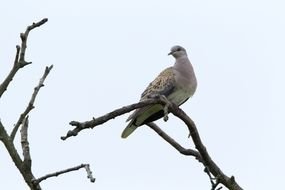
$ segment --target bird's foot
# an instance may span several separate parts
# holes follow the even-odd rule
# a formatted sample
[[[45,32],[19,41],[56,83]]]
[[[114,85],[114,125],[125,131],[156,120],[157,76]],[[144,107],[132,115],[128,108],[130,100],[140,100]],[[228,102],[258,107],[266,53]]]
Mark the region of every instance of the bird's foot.
[[[164,103],[165,101],[165,104],[163,108],[164,114],[163,120],[166,122],[169,118],[168,115],[169,112],[168,109],[171,103],[169,101],[166,97],[167,96],[161,95],[159,97]]]
[[[162,96],[166,104],[165,104],[163,109],[164,111],[164,118],[163,118],[165,122],[169,119],[168,114],[169,113],[168,109],[170,105],[170,103],[165,96]]]
[[[171,102],[167,99],[165,95],[155,94],[150,94],[152,95],[148,95],[148,99],[149,98],[159,99],[165,103],[164,108],[163,106],[164,115],[163,119],[165,122],[169,119],[168,114],[169,113],[168,109],[171,104]]]

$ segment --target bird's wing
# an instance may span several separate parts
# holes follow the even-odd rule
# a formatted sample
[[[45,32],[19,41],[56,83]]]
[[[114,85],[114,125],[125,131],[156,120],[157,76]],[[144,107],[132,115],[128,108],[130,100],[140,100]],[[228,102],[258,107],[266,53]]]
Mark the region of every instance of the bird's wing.
[[[148,98],[152,95],[163,95],[167,97],[174,89],[175,87],[175,80],[174,76],[173,67],[169,67],[162,71],[155,79],[155,80],[151,82],[141,95],[141,100]]]
[[[141,97],[141,101],[151,97],[153,95],[163,95],[166,97],[172,93],[175,89],[175,79],[173,69],[173,67],[169,67],[161,72],[155,79],[155,80],[151,82],[142,94]],[[136,110],[133,114],[131,114],[127,120],[128,121],[132,119],[136,119],[139,115],[141,120],[135,123],[141,124],[144,122],[143,121],[152,115],[160,110],[161,110],[162,106],[160,105],[151,105]]]

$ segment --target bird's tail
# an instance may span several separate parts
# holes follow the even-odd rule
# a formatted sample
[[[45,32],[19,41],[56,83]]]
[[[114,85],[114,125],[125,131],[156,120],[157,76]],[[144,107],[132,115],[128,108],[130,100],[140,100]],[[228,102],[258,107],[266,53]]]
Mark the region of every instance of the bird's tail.
[[[122,138],[126,138],[137,129],[138,126],[134,125],[134,121],[131,121],[124,130],[121,135]]]

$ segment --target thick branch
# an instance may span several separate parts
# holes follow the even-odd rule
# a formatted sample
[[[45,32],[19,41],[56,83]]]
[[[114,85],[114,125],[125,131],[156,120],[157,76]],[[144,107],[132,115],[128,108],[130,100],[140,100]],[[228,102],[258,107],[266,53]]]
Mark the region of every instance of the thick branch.
[[[34,107],[34,103],[37,95],[40,89],[40,88],[44,86],[44,82],[50,71],[53,67],[53,65],[50,66],[45,68],[44,74],[43,75],[39,81],[38,85],[34,88],[34,91],[28,104],[28,105],[25,110],[20,116],[13,129],[10,136],[12,140],[13,141],[20,126],[23,122],[23,121],[28,114]]]
[[[38,184],[42,181],[52,177],[56,177],[63,174],[74,171],[78,170],[82,168],[85,168],[87,174],[87,178],[89,178],[91,182],[95,182],[95,178],[92,175],[92,171],[90,169],[89,164],[81,164],[81,165],[70,168],[63,170],[48,174],[39,178],[34,180],[33,182],[34,184]]]
[[[27,46],[27,39],[30,31],[37,27],[41,26],[42,25],[48,21],[48,19],[46,18],[42,20],[39,22],[31,24],[33,25],[28,26],[25,32],[20,34],[21,39],[22,41],[21,46],[17,45],[16,48],[16,54],[13,67],[8,75],[0,85],[0,98],[6,90],[8,86],[13,79],[18,70],[29,64],[31,64],[31,62],[26,62],[25,59],[25,54]]]
[[[18,169],[21,173],[26,183],[27,183],[31,190],[39,190],[42,188],[38,185],[35,186],[32,182],[32,179],[34,179],[34,177],[30,169],[24,167],[24,164],[17,151],[11,139],[7,133],[3,125],[0,120],[0,139],[3,143],[7,150],[11,158]]]

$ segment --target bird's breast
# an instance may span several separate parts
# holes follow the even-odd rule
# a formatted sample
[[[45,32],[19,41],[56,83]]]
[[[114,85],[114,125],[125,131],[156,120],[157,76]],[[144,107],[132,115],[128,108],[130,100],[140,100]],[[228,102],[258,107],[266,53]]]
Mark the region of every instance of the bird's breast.
[[[176,90],[171,94],[169,95],[168,100],[177,105],[181,105],[183,103],[190,97],[193,95],[189,90],[183,89],[181,88]]]

